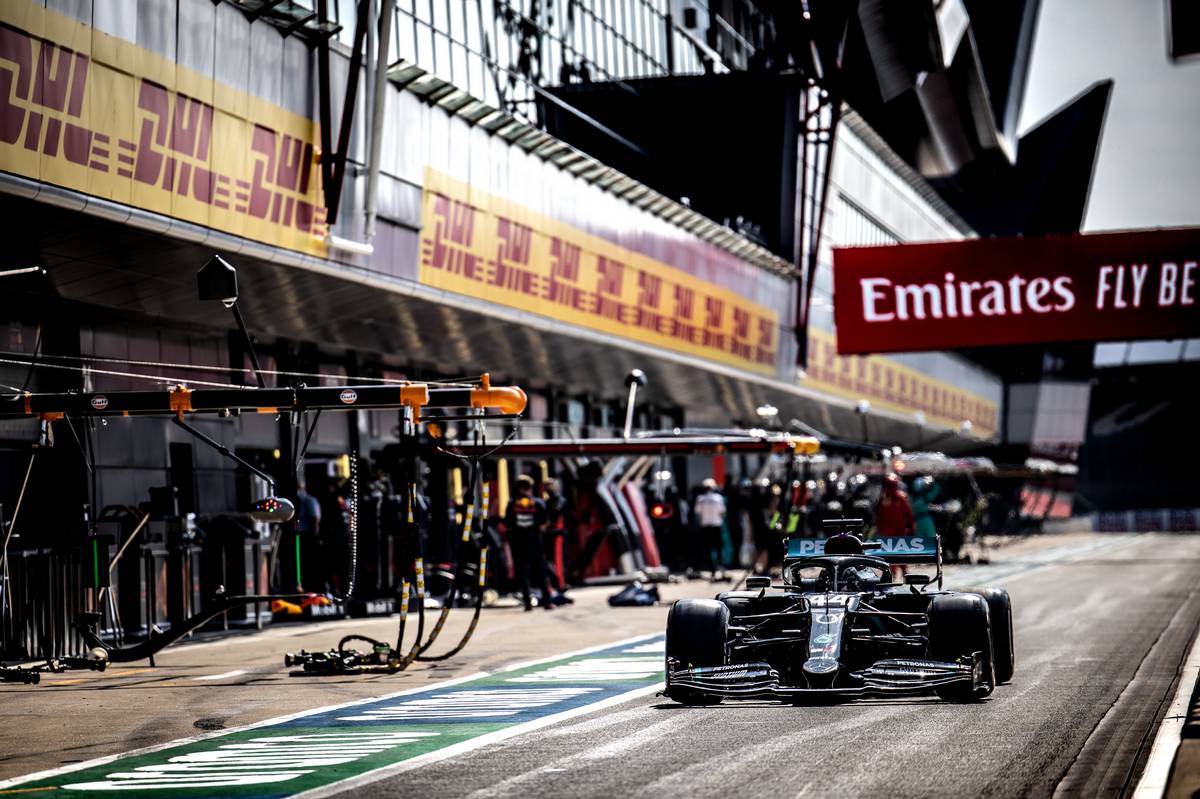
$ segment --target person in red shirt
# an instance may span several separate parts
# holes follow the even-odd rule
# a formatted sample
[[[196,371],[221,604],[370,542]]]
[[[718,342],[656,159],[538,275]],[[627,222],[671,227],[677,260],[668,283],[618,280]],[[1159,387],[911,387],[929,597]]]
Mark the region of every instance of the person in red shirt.
[[[894,474],[887,474],[884,479],[884,488],[875,510],[875,519],[877,535],[881,537],[914,536],[915,532],[915,517],[907,494],[899,477]],[[907,567],[902,565],[892,565],[893,580],[898,582],[903,574],[907,572]]]

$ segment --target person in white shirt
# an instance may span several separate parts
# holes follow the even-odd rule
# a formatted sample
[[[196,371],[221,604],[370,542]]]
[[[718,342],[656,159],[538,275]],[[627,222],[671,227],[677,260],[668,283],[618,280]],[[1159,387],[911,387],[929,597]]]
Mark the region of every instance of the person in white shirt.
[[[703,490],[695,500],[694,511],[700,531],[700,541],[704,558],[711,569],[713,582],[726,579],[721,556],[723,527],[727,511],[725,497],[718,491],[716,481],[710,478],[703,482]]]

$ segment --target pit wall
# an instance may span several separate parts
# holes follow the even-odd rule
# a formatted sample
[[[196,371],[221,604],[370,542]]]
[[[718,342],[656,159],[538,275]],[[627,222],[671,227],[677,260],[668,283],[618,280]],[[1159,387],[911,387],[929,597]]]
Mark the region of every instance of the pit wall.
[[[1043,526],[1044,531],[1049,533],[1082,532],[1200,532],[1200,508],[1192,509],[1144,509],[1125,511],[1094,513],[1062,520],[1047,521]]]

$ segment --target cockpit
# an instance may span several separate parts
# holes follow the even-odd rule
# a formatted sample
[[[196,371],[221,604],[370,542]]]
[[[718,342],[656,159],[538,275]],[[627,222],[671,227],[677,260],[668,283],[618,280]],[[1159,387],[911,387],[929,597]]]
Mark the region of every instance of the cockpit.
[[[785,567],[785,582],[795,586],[804,592],[824,593],[829,592],[870,592],[882,583],[889,583],[890,571],[888,564],[880,559],[863,556],[826,556],[819,558],[804,558],[796,560]]]

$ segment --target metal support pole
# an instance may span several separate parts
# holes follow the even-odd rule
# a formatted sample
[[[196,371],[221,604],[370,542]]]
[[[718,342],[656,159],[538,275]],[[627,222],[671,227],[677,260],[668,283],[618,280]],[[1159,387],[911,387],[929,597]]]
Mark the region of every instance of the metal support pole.
[[[365,37],[369,14],[367,0],[359,0],[356,12],[355,38],[348,69],[346,91],[340,123],[337,148],[331,168],[332,172],[332,183],[326,189],[327,223],[331,228],[336,222],[340,203],[340,195],[345,173],[349,142],[357,100],[359,77],[363,59],[363,42]]]
[[[801,204],[811,203],[811,215],[808,222],[813,229],[801,254],[804,260],[796,310],[797,365],[806,368],[808,361],[808,333],[809,315],[831,178],[831,167],[841,115],[842,90],[840,86],[851,21],[856,12],[857,3],[853,2],[845,10],[846,16],[831,64],[825,65],[819,53],[815,53],[814,66],[817,72],[817,82],[814,88],[818,95],[816,106],[805,106],[802,154],[806,155],[810,140],[814,149],[813,168],[823,170],[818,184],[816,175],[810,188],[806,174],[801,177]],[[830,118],[827,130],[821,131],[821,115],[825,107],[829,109]],[[811,117],[815,123],[811,132],[807,124]],[[801,241],[805,240],[802,222]],[[807,167],[802,160],[801,170]],[[820,154],[824,146],[823,160]],[[806,103],[813,98],[805,97]],[[805,215],[802,205],[802,220]]]
[[[259,388],[265,388],[265,382],[258,357],[246,325],[244,318],[236,301],[234,301],[230,307],[240,330],[243,336],[247,349],[250,356],[255,377]]]
[[[387,63],[389,55],[391,28],[394,15],[393,4],[395,0],[382,0],[377,56],[374,74],[371,138],[368,159],[368,177],[365,238],[367,242],[371,242],[375,234],[383,127],[385,118],[387,91]]]
[[[623,437],[627,439],[631,437],[636,397],[638,386],[636,382],[632,382],[629,387],[629,393],[628,397],[625,421],[623,431]]]
[[[675,75],[674,38],[674,20],[672,14],[668,12],[664,17],[665,29],[665,46],[667,73],[669,75]]]
[[[268,484],[273,494],[275,490],[275,480],[270,476],[233,452],[228,448],[189,425],[177,416],[171,418],[175,424],[199,440],[217,451],[221,454],[240,464],[256,475],[265,480]]]
[[[812,217],[813,231],[808,254],[807,280],[804,286],[803,312],[804,330],[796,331],[800,341],[800,361],[803,366],[807,366],[808,358],[808,341],[806,332],[809,319],[809,312],[819,256],[819,251],[832,172],[831,168],[841,113],[841,100],[836,94],[829,99],[831,116],[826,147],[823,172],[819,197]]]
[[[323,188],[327,210],[331,201],[330,193],[334,183],[333,174],[333,161],[331,99],[329,49],[329,37],[322,37],[317,45],[318,65],[319,107],[319,118],[321,133],[321,154],[320,163]],[[318,15],[320,24],[324,27],[328,21],[328,0],[318,0]]]
[[[632,433],[632,427],[637,391],[638,387],[646,385],[647,380],[643,371],[639,369],[632,369],[625,379],[626,384],[629,388],[629,393],[627,402],[626,415],[623,431],[623,437],[628,440]]]
[[[6,533],[4,539],[2,550],[0,550],[0,562],[6,570],[8,563],[7,558],[8,548],[23,501],[30,476],[38,450],[34,449],[31,454],[30,460],[18,495],[16,505]]]

